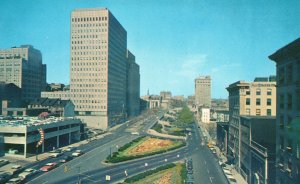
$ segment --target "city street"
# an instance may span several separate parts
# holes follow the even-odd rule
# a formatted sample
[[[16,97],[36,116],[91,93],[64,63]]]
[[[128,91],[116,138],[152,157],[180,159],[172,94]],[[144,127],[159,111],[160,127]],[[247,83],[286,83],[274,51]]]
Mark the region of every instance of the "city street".
[[[166,153],[152,156],[150,157],[125,162],[117,164],[107,164],[103,163],[108,154],[110,154],[110,149],[115,152],[116,148],[116,144],[120,146],[138,137],[126,132],[127,125],[122,125],[121,127],[111,134],[102,139],[95,141],[83,146],[82,150],[86,149],[85,154],[53,170],[38,176],[30,181],[31,184],[50,183],[75,183],[80,180],[84,183],[115,183],[126,179],[125,169],[129,177],[145,171],[171,162],[180,161],[184,161],[185,158],[193,158],[194,174],[196,183],[226,183],[226,180],[222,171],[217,162],[217,159],[206,146],[201,146],[201,138],[196,125],[194,125],[194,130],[191,136],[188,136],[188,143],[186,147]],[[144,132],[148,128],[156,121],[156,116],[147,121],[143,128],[140,132]],[[106,180],[106,175],[110,175],[110,181]],[[40,167],[43,164],[39,164]]]

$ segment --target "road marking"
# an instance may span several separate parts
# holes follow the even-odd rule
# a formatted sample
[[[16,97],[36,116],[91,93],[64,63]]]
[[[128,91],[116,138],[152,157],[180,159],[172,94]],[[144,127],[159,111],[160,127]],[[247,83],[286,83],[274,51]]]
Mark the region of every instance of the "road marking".
[[[204,161],[204,162],[206,166],[206,161]]]
[[[208,174],[209,174],[209,170],[207,169]]]
[[[210,179],[211,184],[212,182],[213,177],[209,177]]]

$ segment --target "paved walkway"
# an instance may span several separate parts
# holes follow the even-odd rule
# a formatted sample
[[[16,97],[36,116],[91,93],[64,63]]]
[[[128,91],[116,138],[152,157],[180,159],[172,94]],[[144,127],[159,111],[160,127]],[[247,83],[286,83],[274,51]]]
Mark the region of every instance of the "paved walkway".
[[[156,131],[152,129],[149,129],[147,132],[148,134],[160,137],[174,139],[186,140],[186,137],[180,136],[176,136],[167,134],[163,134]]]

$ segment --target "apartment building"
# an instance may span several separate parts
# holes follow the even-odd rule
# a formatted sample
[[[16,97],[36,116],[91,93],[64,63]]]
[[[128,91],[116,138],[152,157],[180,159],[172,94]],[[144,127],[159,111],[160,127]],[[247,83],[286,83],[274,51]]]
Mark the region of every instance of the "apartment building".
[[[195,105],[198,106],[206,106],[211,107],[211,77],[209,76],[201,76],[195,79]]]
[[[139,66],[135,61],[135,57],[128,49],[126,57],[127,59],[127,64],[126,69],[127,67],[126,74],[127,79],[126,84],[126,108],[127,116],[129,117],[136,116],[140,114],[140,77]]]
[[[80,9],[74,10],[71,14],[71,55],[70,78],[70,86],[71,98],[75,106],[75,112],[77,117],[83,120],[88,126],[103,129],[113,126],[124,121],[126,114],[126,93],[127,89],[126,85],[127,45],[127,32],[107,8],[93,8],[91,9]]]
[[[269,56],[271,60],[275,61],[277,73],[277,106],[276,139],[277,144],[276,151],[276,163],[277,168],[276,173],[276,183],[281,184],[296,184],[300,183],[300,136],[299,132],[300,128],[300,67],[300,37],[294,41],[276,51],[276,52]]]
[[[41,91],[45,89],[47,84],[46,81],[46,65],[42,63],[42,56],[41,52],[30,45],[22,45],[19,47],[14,47],[7,49],[0,49],[0,82],[8,83],[12,83],[22,89],[22,98],[26,103],[36,98],[40,98]]]
[[[240,161],[241,133],[240,116],[244,115],[249,116],[276,116],[276,83],[268,78],[264,80],[254,80],[254,82],[250,82],[240,81],[231,84],[226,88],[229,93],[229,127],[228,150],[228,157],[234,164],[237,170],[239,171],[241,166]]]

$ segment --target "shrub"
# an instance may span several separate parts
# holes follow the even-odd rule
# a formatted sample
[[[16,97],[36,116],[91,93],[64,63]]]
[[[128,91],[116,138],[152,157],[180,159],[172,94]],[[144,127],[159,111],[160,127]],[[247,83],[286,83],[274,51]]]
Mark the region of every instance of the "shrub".
[[[128,178],[123,182],[127,183],[130,183],[135,182],[144,178],[148,176],[163,170],[164,170],[177,166],[173,163],[168,164],[163,166],[158,167],[158,168],[147,171],[143,173],[141,173],[137,175],[130,178]]]

